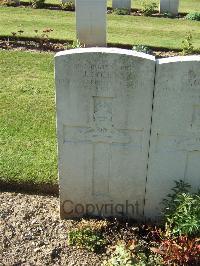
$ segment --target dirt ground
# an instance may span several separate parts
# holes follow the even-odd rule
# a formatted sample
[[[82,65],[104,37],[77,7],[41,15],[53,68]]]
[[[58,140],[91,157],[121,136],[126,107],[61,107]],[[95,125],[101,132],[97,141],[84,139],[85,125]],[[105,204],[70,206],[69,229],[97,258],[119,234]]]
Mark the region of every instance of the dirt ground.
[[[7,265],[19,266],[40,265],[96,265],[100,265],[103,260],[103,254],[99,255],[73,246],[68,246],[67,241],[67,232],[72,227],[75,222],[70,220],[64,221],[59,218],[59,199],[55,197],[51,196],[27,195],[27,194],[4,192],[0,192],[0,266]]]

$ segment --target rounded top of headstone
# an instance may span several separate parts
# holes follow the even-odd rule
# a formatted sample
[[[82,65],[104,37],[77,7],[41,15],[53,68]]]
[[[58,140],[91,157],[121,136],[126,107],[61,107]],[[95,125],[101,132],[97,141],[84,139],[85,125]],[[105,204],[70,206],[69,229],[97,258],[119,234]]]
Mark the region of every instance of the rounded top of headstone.
[[[150,60],[155,61],[155,57],[151,55],[143,53],[130,50],[118,48],[94,47],[90,47],[92,48],[80,48],[67,50],[59,52],[54,56],[57,57],[58,57],[66,55],[79,54],[96,53],[100,53],[104,54],[104,53],[108,54],[112,54],[127,55],[136,57]]]
[[[192,55],[188,56],[179,56],[164,58],[157,60],[159,64],[175,63],[186,62],[191,62],[200,61],[200,55]]]

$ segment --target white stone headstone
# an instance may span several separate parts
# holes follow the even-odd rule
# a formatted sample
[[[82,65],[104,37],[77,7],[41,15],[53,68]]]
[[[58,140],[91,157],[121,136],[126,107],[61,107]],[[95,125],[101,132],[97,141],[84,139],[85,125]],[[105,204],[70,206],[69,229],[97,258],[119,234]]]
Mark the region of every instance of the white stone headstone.
[[[160,7],[159,9],[160,13],[164,14],[165,13],[171,13],[173,15],[178,15],[179,4],[179,0],[160,0]]]
[[[161,207],[160,203],[164,197],[169,193],[171,193],[170,189],[175,186],[174,180],[178,180],[182,179],[191,184],[193,188],[197,189],[200,185],[200,56],[190,56],[186,57],[178,57],[158,60],[156,73],[153,114],[152,122],[150,146],[150,152],[147,182],[145,212],[146,217],[154,217],[159,214]]]
[[[62,218],[81,217],[85,215],[100,216],[126,216],[138,219],[142,218],[143,214],[149,143],[155,68],[155,60],[153,56],[121,49],[101,48],[87,48],[83,49],[76,49],[58,53],[55,58],[56,99],[57,113],[57,127],[58,143],[60,190],[60,212]]]
[[[85,44],[86,47],[99,46],[106,46],[106,19],[107,5],[107,1],[105,0],[76,0],[76,26],[77,38],[80,42]]]
[[[112,0],[112,8],[115,9],[126,9],[130,10],[131,8],[131,0]]]

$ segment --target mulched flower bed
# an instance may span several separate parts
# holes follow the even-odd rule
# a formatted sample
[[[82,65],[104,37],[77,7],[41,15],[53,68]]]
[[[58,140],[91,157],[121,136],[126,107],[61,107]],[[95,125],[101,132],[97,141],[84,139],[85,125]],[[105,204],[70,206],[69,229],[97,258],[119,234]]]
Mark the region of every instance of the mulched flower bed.
[[[22,39],[17,40],[11,37],[12,38],[0,38],[0,49],[6,50],[10,50],[31,51],[38,51],[45,52],[43,51],[50,52],[57,52],[65,50],[68,46],[72,44],[72,41],[64,42],[59,42],[48,40],[40,40]],[[159,50],[158,48],[151,48],[152,52],[152,55],[156,57],[156,58],[160,58],[178,56],[180,55],[180,51],[163,49]],[[131,45],[121,44],[108,44],[108,47],[113,47],[132,50],[132,46]]]

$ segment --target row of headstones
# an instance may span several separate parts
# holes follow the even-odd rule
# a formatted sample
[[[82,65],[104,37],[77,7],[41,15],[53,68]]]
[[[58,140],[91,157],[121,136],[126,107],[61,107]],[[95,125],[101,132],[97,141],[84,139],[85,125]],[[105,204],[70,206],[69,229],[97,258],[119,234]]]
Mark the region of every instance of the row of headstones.
[[[151,218],[155,220],[160,211],[160,203],[170,191],[174,184],[174,180],[183,179],[191,184],[196,191],[200,185],[200,56],[177,57],[157,60],[152,56],[126,50],[109,48],[85,48],[61,52],[56,55],[55,77],[56,81],[57,128],[58,138],[60,189],[61,211],[61,217],[66,218],[88,215],[107,216],[126,216],[137,219]]]
[[[179,4],[179,0],[160,0],[159,11],[159,12],[163,14],[164,13],[169,13],[173,15],[177,15],[178,13]],[[126,9],[130,10],[131,8],[131,0],[112,0],[112,8],[115,9]],[[74,3],[75,4],[75,0],[62,0],[63,3],[70,2]],[[76,0],[77,3],[79,1],[77,0]],[[81,1],[85,2],[82,0],[81,0]]]
[[[76,26],[77,38],[80,42],[86,44],[84,45],[88,47],[97,46],[106,46],[107,42],[106,41],[106,20],[107,0],[76,0]],[[174,14],[178,12],[178,6],[179,0],[161,0],[161,8],[162,12],[170,12]],[[113,1],[113,5],[116,9],[116,7],[130,7],[131,1],[126,1],[122,0],[120,1]]]

